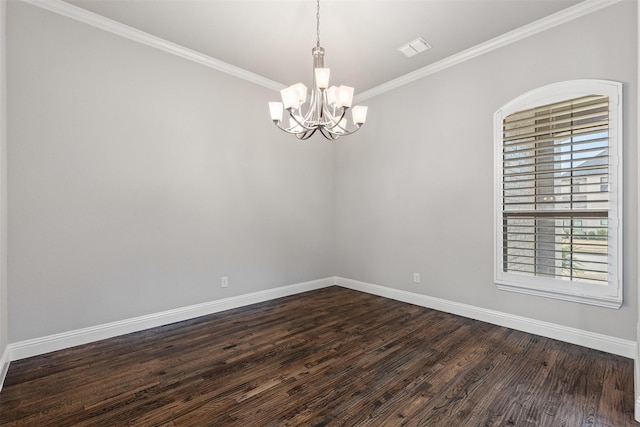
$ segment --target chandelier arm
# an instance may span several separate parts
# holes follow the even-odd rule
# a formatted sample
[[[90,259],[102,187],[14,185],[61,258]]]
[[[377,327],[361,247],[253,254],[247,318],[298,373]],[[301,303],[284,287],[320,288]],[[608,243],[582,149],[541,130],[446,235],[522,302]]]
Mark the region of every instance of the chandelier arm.
[[[300,140],[306,140],[310,138],[318,129],[325,139],[333,141],[337,139],[342,136],[347,136],[352,134],[358,131],[362,126],[360,125],[356,125],[356,128],[350,131],[345,130],[344,132],[333,132],[328,128],[319,126],[312,128],[307,129],[302,132],[294,132],[288,129],[281,126],[276,122],[273,123],[277,128],[286,133],[294,135]]]
[[[335,137],[334,140],[341,136],[347,136],[351,135],[355,133],[360,129],[361,129],[362,125],[356,125],[356,127],[352,130],[346,130],[345,128],[343,132],[336,132],[327,128],[326,131],[332,135],[336,136]],[[340,129],[344,129],[342,128],[340,127]]]
[[[274,121],[274,125],[280,130],[289,134],[296,135],[300,133],[302,132],[296,132],[291,130],[291,128],[287,128],[283,127],[277,122]],[[304,129],[303,132],[306,132],[313,129]]]
[[[322,92],[318,92],[318,88],[311,91],[311,96],[309,102],[309,109],[307,113],[304,118],[305,123],[310,123],[314,126],[318,125],[321,122],[323,110],[323,96]]]
[[[336,106],[336,104],[333,104],[333,106],[328,106],[329,109],[330,107],[332,111],[330,112],[332,117],[335,117],[337,113],[339,107]]]
[[[337,139],[341,135],[333,133],[326,128],[322,127],[324,128],[320,128],[320,131],[323,136],[324,137],[328,140],[333,141]]]
[[[321,95],[322,95],[320,104],[319,109],[320,107],[319,123],[324,127],[331,127],[327,125],[334,125],[335,115],[335,107],[333,107],[333,111],[331,111],[327,99],[326,91],[322,91]]]
[[[279,129],[284,132],[285,132],[289,134],[296,134],[296,133],[289,130],[288,129],[281,126],[278,124],[279,123],[274,121],[274,125]]]
[[[287,111],[288,111],[291,118],[300,126],[304,129],[307,130],[312,130],[314,126],[311,126],[311,127],[307,125],[306,117],[304,117],[302,121],[298,120],[298,119],[292,112],[292,108],[288,108]],[[307,115],[309,114],[308,112]],[[291,132],[294,133],[296,132]]]
[[[310,138],[318,129],[318,127],[305,128],[303,131],[297,132],[293,131],[288,128],[285,128],[279,125],[278,122],[274,122],[274,125],[279,129],[284,132],[288,134],[295,135],[298,139],[302,140],[306,140]]]
[[[342,107],[342,113],[338,119],[334,119],[334,115],[330,115],[332,118],[330,122],[334,125],[330,126],[326,126],[330,131],[337,127],[341,128],[342,129],[346,132],[347,130],[342,128],[339,124],[344,118],[349,107]],[[326,111],[328,115],[331,112],[327,111]]]
[[[300,140],[306,140],[308,139],[316,132],[317,128],[314,128],[316,129],[306,131],[304,132],[295,134],[296,137]]]

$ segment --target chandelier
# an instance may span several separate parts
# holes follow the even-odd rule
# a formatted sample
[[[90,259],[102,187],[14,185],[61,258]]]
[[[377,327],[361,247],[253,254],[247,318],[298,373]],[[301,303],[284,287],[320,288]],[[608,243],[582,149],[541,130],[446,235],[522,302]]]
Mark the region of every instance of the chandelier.
[[[365,123],[367,112],[367,106],[356,106],[352,108],[354,88],[346,86],[329,86],[330,68],[324,68],[324,50],[320,45],[320,9],[319,0],[317,0],[317,45],[312,49],[313,61],[313,86],[308,105],[305,106],[307,99],[307,87],[301,82],[281,90],[282,102],[269,102],[271,119],[278,128],[288,133],[293,134],[299,139],[306,140],[318,131],[328,140],[334,140],[343,135],[349,135],[357,131]],[[289,127],[282,126],[283,110],[287,110],[289,117]],[[349,130],[347,122],[347,110],[351,110],[353,123]]]

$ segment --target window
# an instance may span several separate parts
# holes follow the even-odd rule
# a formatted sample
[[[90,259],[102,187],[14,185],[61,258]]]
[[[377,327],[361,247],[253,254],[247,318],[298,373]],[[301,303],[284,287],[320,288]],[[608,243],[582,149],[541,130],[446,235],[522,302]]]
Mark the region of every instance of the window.
[[[622,305],[622,234],[621,107],[622,85],[616,82],[597,80],[579,80],[559,83],[537,89],[511,101],[494,115],[496,164],[495,280],[498,288],[525,293],[614,308]]]

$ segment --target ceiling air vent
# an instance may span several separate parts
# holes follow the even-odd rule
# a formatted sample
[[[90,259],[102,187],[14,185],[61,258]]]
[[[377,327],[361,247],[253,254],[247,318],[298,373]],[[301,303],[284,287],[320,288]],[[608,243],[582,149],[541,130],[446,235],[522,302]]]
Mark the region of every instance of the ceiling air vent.
[[[411,57],[418,54],[431,48],[431,45],[425,40],[421,37],[420,37],[398,48],[397,50],[403,53],[407,57]]]

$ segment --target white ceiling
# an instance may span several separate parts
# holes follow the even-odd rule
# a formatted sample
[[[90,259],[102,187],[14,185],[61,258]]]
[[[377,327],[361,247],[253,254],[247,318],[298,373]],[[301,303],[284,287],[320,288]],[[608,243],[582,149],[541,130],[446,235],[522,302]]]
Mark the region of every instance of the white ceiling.
[[[341,0],[322,0],[320,4],[320,41],[325,50],[325,65],[331,68],[331,83],[353,86],[357,93],[377,86],[577,4],[583,0]],[[269,1],[265,0],[66,0],[66,2],[286,85],[301,81],[309,86],[311,80],[312,64],[311,49],[316,45],[316,4],[314,0]],[[423,37],[432,45],[432,49],[408,59],[395,49],[418,37]]]

